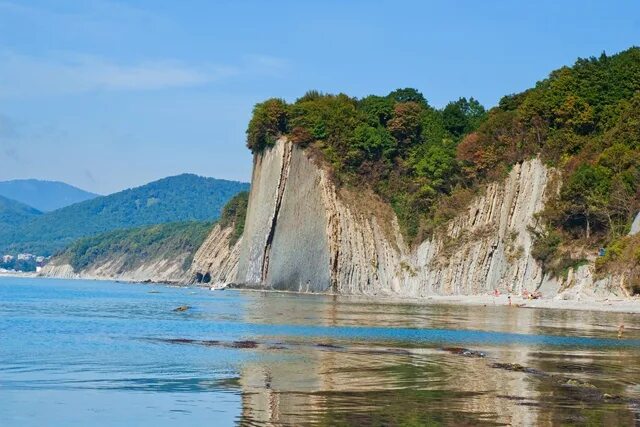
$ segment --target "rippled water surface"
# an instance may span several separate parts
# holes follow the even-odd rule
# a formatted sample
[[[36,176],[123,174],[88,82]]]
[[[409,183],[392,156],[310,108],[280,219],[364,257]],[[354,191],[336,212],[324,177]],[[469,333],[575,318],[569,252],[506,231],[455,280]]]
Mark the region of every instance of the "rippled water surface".
[[[566,312],[497,306],[471,307],[444,305],[380,304],[347,298],[239,291],[219,291],[140,284],[39,279],[0,278],[0,426],[223,425],[557,425],[640,425],[640,320],[637,315],[573,311]],[[620,323],[626,325],[622,340],[616,337]],[[192,307],[185,311],[173,311],[183,304]]]

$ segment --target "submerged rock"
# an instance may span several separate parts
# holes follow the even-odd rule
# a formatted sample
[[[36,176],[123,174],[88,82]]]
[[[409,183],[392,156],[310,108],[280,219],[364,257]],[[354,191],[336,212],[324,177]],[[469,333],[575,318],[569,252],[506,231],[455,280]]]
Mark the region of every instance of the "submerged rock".
[[[566,386],[577,387],[595,389],[597,387],[589,383],[576,379],[571,378],[571,379],[566,380],[562,385]]]
[[[317,343],[316,345],[317,347],[335,349],[341,349],[344,347],[329,343]]]
[[[466,357],[475,358],[483,358],[487,355],[483,352],[460,347],[445,347],[441,350],[448,352],[452,354],[459,355]]]
[[[161,339],[160,341],[168,343],[177,344],[190,344],[195,342],[197,341],[193,339],[179,338],[171,338],[167,339]]]
[[[258,343],[256,341],[248,340],[242,340],[240,341],[235,341],[230,345],[234,348],[254,348],[258,347]]]
[[[491,366],[492,368],[505,370],[515,372],[519,372],[536,375],[543,376],[548,376],[548,374],[542,371],[538,370],[534,368],[526,367],[517,363],[493,363]]]
[[[172,310],[175,312],[184,312],[190,309],[191,307],[187,305],[183,305],[178,307]]]

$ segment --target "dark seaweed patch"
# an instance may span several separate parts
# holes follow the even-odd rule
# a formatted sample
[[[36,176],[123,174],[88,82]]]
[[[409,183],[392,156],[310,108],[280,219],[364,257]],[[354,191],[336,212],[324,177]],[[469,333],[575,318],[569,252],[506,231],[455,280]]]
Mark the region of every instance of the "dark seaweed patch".
[[[543,376],[548,376],[548,374],[542,371],[538,370],[534,368],[526,367],[516,363],[494,363],[490,365],[492,368],[505,370],[515,372],[520,372],[534,375]]]
[[[316,345],[317,347],[335,349],[342,349],[345,348],[334,344],[328,343],[317,343]]]
[[[248,340],[243,340],[239,341],[234,341],[231,345],[231,347],[236,348],[256,348],[258,347],[258,343],[254,341]]]

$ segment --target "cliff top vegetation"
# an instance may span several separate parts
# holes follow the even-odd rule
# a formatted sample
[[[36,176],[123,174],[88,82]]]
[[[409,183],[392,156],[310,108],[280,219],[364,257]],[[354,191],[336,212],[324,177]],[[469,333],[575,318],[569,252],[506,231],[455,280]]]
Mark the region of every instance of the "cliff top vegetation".
[[[472,196],[483,183],[503,177],[513,164],[538,155],[548,164],[561,171],[562,181],[559,193],[547,206],[541,217],[543,225],[532,231],[536,236],[536,255],[546,268],[558,274],[569,266],[583,260],[572,248],[580,246],[590,251],[602,245],[612,245],[626,233],[633,217],[640,207],[640,48],[634,47],[618,54],[578,59],[574,65],[556,70],[529,90],[503,97],[497,106],[488,111],[473,98],[461,98],[440,109],[432,107],[420,92],[412,88],[399,89],[384,96],[371,95],[358,100],[344,94],[332,95],[311,91],[290,104],[281,99],[270,99],[256,105],[247,130],[247,144],[254,154],[272,146],[279,137],[286,135],[292,142],[319,152],[331,167],[338,185],[367,186],[391,204],[397,214],[403,233],[414,242],[420,241],[441,224],[465,208]]]

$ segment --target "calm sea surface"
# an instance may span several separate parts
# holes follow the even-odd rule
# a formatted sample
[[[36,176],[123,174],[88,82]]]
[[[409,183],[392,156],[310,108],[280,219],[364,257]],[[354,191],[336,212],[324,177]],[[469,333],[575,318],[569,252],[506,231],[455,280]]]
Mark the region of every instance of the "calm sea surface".
[[[345,298],[241,291],[217,291],[156,285],[38,279],[0,278],[0,426],[18,426],[311,425],[612,425],[640,425],[640,315],[542,310],[496,306],[468,307],[440,305],[381,304]],[[619,324],[626,325],[623,339],[616,338]],[[181,312],[172,310],[185,304],[192,308]]]

